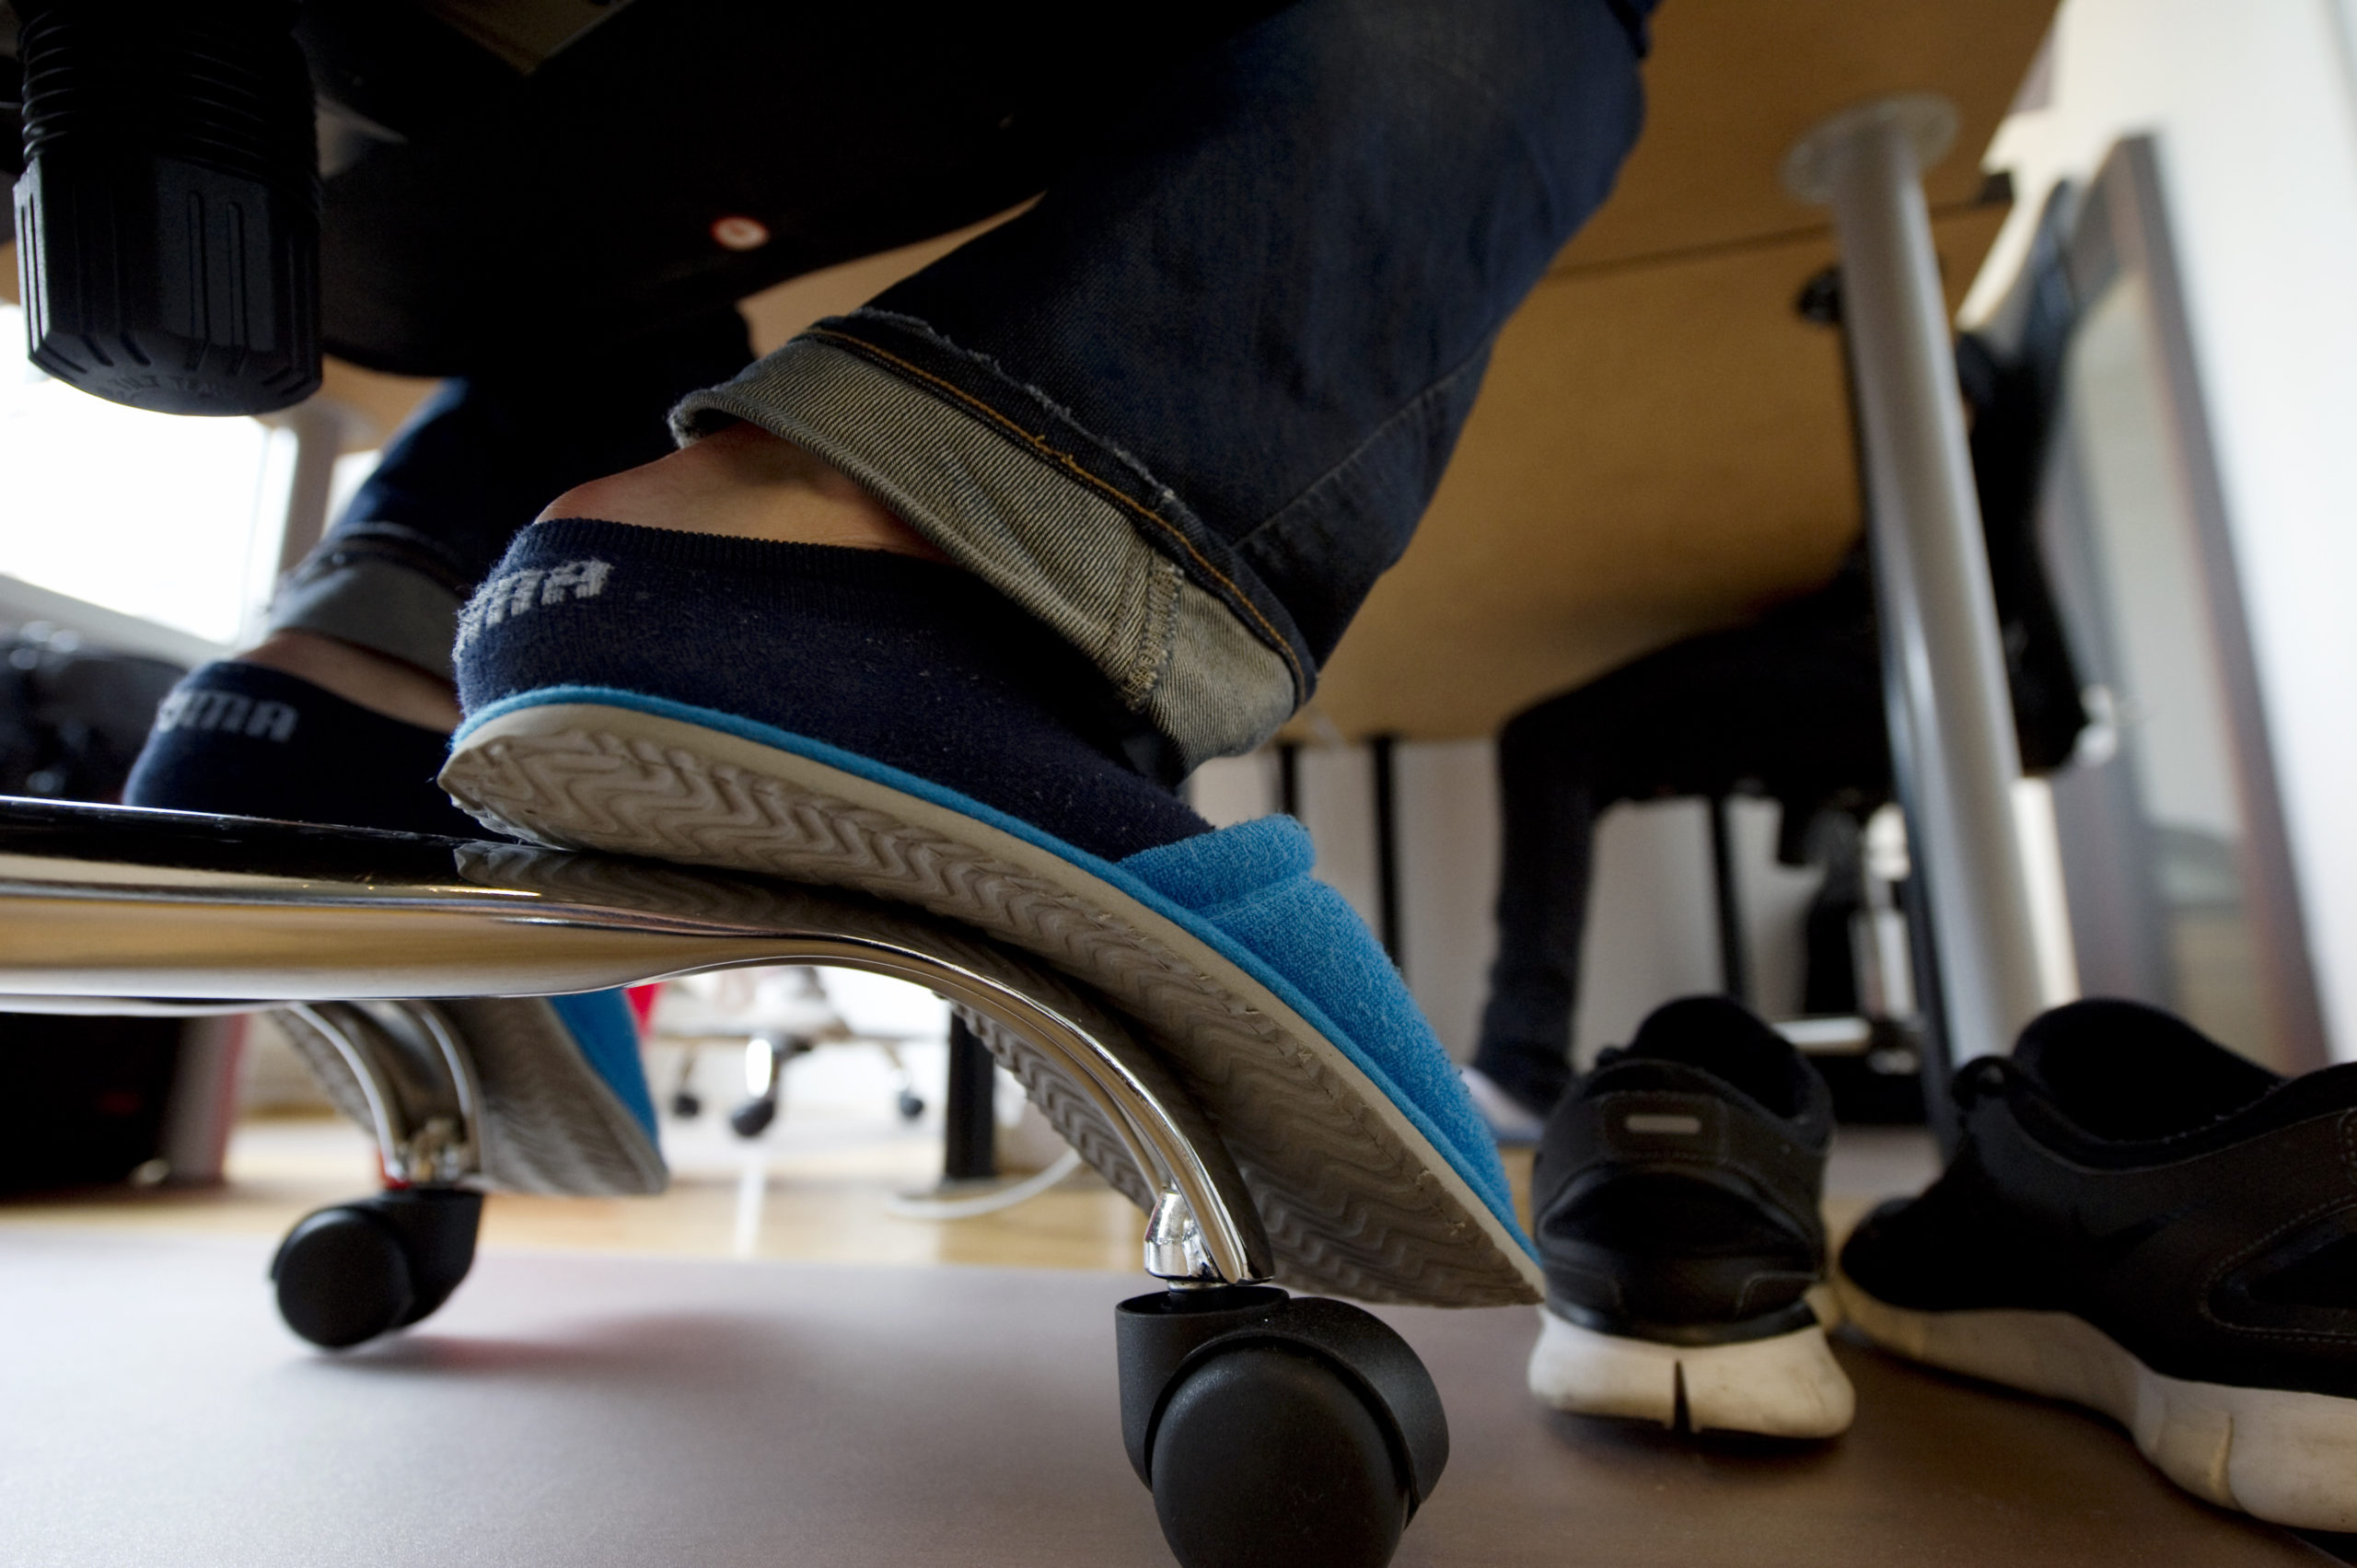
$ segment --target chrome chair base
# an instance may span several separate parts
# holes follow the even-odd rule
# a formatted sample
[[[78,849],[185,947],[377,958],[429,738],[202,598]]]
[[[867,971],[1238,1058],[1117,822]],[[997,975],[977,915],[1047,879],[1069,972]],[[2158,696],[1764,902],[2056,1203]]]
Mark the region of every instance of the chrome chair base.
[[[1241,1175],[1209,1117],[1108,1003],[1033,959],[954,923],[855,894],[651,863],[535,848],[199,815],[0,798],[0,1011],[195,1013],[288,1008],[349,1077],[348,1109],[375,1133],[389,1191],[306,1216],[273,1263],[283,1316],[312,1342],[340,1347],[418,1320],[442,1302],[470,1263],[482,1161],[481,1090],[440,1001],[591,991],[725,967],[796,963],[858,969],[915,982],[946,998],[1084,1158],[1148,1214],[1143,1267],[1166,1288],[1122,1304],[1120,1338],[1124,1423],[1132,1455],[1181,1562],[1319,1562],[1380,1568],[1446,1459],[1446,1426],[1429,1376],[1399,1335],[1361,1309],[1273,1289],[1273,1249]]]
[[[623,985],[716,968],[791,962],[851,968],[911,981],[951,1001],[1083,1156],[1139,1206],[1158,1214],[1148,1266],[1157,1278],[1212,1285],[1264,1282],[1274,1272],[1271,1250],[1241,1178],[1206,1118],[1109,1006],[1028,958],[948,923],[850,893],[534,847],[125,808],[0,799],[0,1011],[208,1012],[291,1006],[333,1046],[360,1086],[389,1175],[405,1183],[452,1184],[478,1171],[473,1112],[479,1098],[430,998],[553,994]]]

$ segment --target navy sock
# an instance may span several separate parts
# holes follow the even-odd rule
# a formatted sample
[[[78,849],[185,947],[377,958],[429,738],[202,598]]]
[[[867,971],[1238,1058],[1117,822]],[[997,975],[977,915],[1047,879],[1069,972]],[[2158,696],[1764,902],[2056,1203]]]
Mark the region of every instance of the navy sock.
[[[447,736],[372,712],[296,677],[269,668],[218,661],[193,671],[166,699],[123,794],[127,805],[472,838],[492,836],[453,805],[434,781],[448,750]]]
[[[567,518],[533,525],[521,534],[463,615],[457,648],[460,700],[470,714],[505,697],[554,686],[606,686],[714,710],[832,745],[960,792],[1093,854],[1113,860],[1209,830],[1166,785],[1145,775],[1161,745],[1077,650],[978,578],[953,567],[887,552],[725,538]]]

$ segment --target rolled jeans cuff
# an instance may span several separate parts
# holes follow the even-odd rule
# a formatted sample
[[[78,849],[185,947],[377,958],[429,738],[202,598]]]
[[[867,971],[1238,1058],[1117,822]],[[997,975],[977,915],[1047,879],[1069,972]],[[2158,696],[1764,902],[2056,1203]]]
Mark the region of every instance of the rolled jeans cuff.
[[[459,613],[467,593],[465,587],[398,545],[384,553],[345,537],[331,536],[281,582],[273,597],[265,621],[270,632],[296,630],[315,633],[394,657],[447,679],[455,679],[453,651]],[[387,525],[365,525],[359,532],[408,533]]]
[[[1113,494],[965,389],[936,388],[812,333],[795,339],[726,384],[688,396],[670,415],[682,444],[737,419],[807,448],[862,483],[931,543],[1055,631],[1096,663],[1126,705],[1170,744],[1182,772],[1213,757],[1244,753],[1271,737],[1302,698],[1291,661],[1145,537]]]

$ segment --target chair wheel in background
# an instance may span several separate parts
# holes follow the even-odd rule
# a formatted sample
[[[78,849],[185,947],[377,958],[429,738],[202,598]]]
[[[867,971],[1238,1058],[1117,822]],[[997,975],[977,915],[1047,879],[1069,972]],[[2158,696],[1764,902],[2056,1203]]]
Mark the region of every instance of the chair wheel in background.
[[[472,1261],[482,1202],[481,1193],[452,1188],[396,1190],[317,1211],[296,1223],[282,1243],[270,1269],[281,1317],[296,1335],[325,1349],[348,1348],[421,1320],[441,1306],[464,1278]]]
[[[1441,1401],[1428,1373],[1402,1338],[1370,1313],[1338,1301],[1292,1297],[1271,1286],[1176,1290],[1126,1301],[1116,1310],[1124,1433],[1133,1467],[1151,1488],[1166,1539],[1184,1568],[1382,1568],[1446,1462],[1448,1440]]]
[[[760,1137],[776,1119],[780,1104],[772,1094],[746,1101],[729,1115],[729,1122],[734,1132],[742,1139],[750,1140]]]

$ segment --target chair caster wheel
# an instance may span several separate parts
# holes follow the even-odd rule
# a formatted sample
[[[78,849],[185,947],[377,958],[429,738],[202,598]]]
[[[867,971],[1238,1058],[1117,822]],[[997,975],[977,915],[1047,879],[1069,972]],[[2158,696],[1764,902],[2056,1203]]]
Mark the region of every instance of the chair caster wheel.
[[[1291,1298],[1272,1287],[1226,1287],[1136,1297],[1117,1308],[1124,1432],[1134,1469],[1151,1488],[1167,1542],[1184,1568],[1382,1568],[1446,1462],[1446,1418],[1431,1377],[1405,1342],[1373,1315],[1341,1302]]]
[[[926,1103],[923,1097],[911,1090],[904,1089],[899,1092],[896,1102],[898,1113],[904,1121],[913,1122],[922,1119],[926,1108]]]
[[[729,1115],[730,1126],[741,1139],[750,1140],[760,1137],[775,1120],[780,1106],[774,1098],[761,1098],[747,1101]]]
[[[455,1189],[398,1190],[314,1212],[296,1224],[280,1245],[270,1270],[281,1317],[296,1335],[322,1348],[343,1349],[421,1320],[443,1304],[467,1273],[472,1260],[482,1201],[480,1193]]]
[[[683,1090],[672,1095],[669,1104],[670,1111],[674,1117],[683,1121],[693,1120],[700,1116],[702,1107],[700,1098],[691,1093]]]

